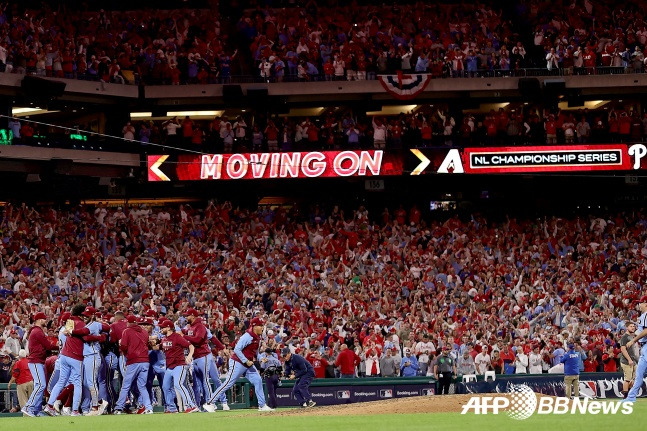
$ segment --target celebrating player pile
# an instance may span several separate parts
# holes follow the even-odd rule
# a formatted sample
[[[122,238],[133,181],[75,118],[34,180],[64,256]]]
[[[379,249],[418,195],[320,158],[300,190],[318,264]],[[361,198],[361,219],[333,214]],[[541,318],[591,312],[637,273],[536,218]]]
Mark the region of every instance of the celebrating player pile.
[[[40,311],[33,315],[34,324],[28,336],[30,354],[28,362],[34,381],[34,390],[22,410],[23,414],[30,417],[46,415],[95,416],[111,412],[116,415],[127,413],[152,414],[154,401],[153,380],[156,375],[162,389],[162,402],[166,413],[192,413],[201,411],[198,406],[202,399],[207,413],[216,411],[215,401],[220,401],[223,410],[229,410],[225,392],[241,377],[245,375],[254,385],[259,403],[259,412],[273,411],[265,402],[262,381],[253,361],[256,357],[264,330],[264,321],[259,317],[252,318],[248,325],[249,329],[238,340],[229,361],[229,369],[225,383],[221,385],[210,342],[218,351],[227,348],[205,327],[199,312],[192,308],[187,309],[175,322],[165,317],[155,321],[158,315],[154,309],[140,310],[140,316],[118,312],[114,316],[102,313],[90,306],[78,304],[68,313],[64,313],[59,320],[59,344],[62,350],[58,357],[47,356],[59,348],[46,337],[43,330],[47,325],[47,316]],[[113,383],[118,362],[120,391],[116,398]],[[47,404],[42,408],[48,373],[50,394]],[[214,381],[218,389],[212,393],[209,375]],[[45,366],[53,363],[52,370]]]

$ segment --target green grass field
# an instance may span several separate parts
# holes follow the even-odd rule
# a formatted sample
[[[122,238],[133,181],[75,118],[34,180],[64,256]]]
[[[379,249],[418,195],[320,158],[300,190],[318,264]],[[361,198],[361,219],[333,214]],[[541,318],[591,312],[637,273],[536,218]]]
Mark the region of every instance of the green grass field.
[[[190,431],[301,430],[328,431],[344,430],[395,431],[422,430],[447,430],[510,431],[514,430],[553,431],[562,429],[591,431],[617,429],[621,430],[641,429],[640,423],[647,419],[647,401],[642,400],[634,405],[634,412],[630,415],[534,415],[526,420],[516,421],[505,415],[476,415],[471,413],[464,415],[454,413],[336,416],[280,416],[270,413],[261,414],[255,410],[222,412],[212,414],[170,415],[158,414],[146,416],[128,415],[124,416],[33,418],[8,418],[0,419],[1,430],[40,431],[121,431],[175,430]]]

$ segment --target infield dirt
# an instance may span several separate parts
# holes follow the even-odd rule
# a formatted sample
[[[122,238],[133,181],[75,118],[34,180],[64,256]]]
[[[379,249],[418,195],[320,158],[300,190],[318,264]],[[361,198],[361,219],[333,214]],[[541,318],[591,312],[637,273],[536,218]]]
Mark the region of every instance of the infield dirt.
[[[274,415],[285,416],[323,416],[358,415],[371,415],[423,413],[450,413],[461,412],[464,405],[468,403],[469,399],[474,396],[507,396],[507,394],[468,394],[437,396],[411,397],[360,403],[317,407],[305,409],[298,409],[278,412]],[[536,394],[538,398],[546,395]]]

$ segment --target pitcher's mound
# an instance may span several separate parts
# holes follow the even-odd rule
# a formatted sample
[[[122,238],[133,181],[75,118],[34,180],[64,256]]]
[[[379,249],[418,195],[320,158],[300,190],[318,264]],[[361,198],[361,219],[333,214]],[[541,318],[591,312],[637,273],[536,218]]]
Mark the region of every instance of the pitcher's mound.
[[[503,393],[495,394],[476,394],[442,395],[401,398],[377,401],[300,409],[277,412],[276,415],[301,416],[321,416],[367,415],[390,414],[425,413],[446,413],[461,412],[464,405],[468,403],[469,399],[473,397],[492,396],[509,396],[509,394]],[[537,398],[546,397],[546,395],[536,393]]]
[[[290,410],[277,413],[279,415],[318,416],[323,415],[327,416],[393,414],[418,413],[455,412],[460,412],[463,405],[467,403],[470,398],[477,395],[467,394],[461,395],[454,395],[413,397],[358,403]]]

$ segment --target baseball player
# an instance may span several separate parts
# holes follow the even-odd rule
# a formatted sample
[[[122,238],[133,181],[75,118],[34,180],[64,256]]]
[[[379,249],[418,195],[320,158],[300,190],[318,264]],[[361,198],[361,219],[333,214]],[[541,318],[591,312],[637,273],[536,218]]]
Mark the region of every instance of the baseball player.
[[[106,362],[107,374],[106,378],[110,385],[108,389],[110,391],[111,390],[114,394],[115,390],[112,386],[113,379],[116,372],[119,371],[119,380],[121,381],[123,378],[125,367],[125,363],[119,349],[119,342],[124,331],[128,324],[127,319],[123,312],[119,311],[115,313],[113,322],[110,326],[109,342],[107,343],[108,351],[105,358]],[[113,395],[109,408],[111,411],[118,397]]]
[[[639,390],[643,382],[644,375],[647,370],[647,296],[643,296],[639,301],[639,309],[641,313],[637,326],[637,333],[626,345],[626,349],[631,349],[632,346],[637,343],[641,346],[640,351],[640,355],[636,371],[634,383],[632,387],[624,401],[629,402],[635,402]]]
[[[152,321],[147,321],[146,318],[139,318],[136,323],[130,324],[123,332],[120,343],[120,348],[126,359],[126,372],[123,378],[123,382],[118,400],[115,406],[114,414],[118,415],[122,414],[132,385],[135,382],[139,390],[139,394],[143,407],[142,414],[153,414],[151,401],[146,386],[148,374],[149,364],[148,348],[149,344],[149,333],[143,326],[152,326]]]
[[[122,380],[125,373],[125,357],[119,348],[119,346],[123,333],[128,326],[136,323],[137,318],[133,315],[126,317],[120,312],[115,313],[115,321],[110,326],[110,342],[114,344],[116,347],[118,355],[118,365]]]
[[[90,321],[86,326],[89,330],[90,334],[84,337],[83,356],[83,394],[82,411],[89,416],[102,415],[109,404],[103,397],[99,403],[99,392],[98,380],[102,359],[100,353],[101,350],[100,343],[106,340],[106,334],[111,329],[108,325],[95,320],[95,316],[98,311],[89,305],[82,314]]]
[[[55,385],[58,379],[59,373],[59,367],[58,354],[47,357],[45,364],[45,370],[48,380],[46,390],[48,396]],[[56,348],[58,351],[58,346]]]
[[[82,314],[86,307],[82,304],[78,304],[72,308],[71,317],[72,329],[64,328],[63,333],[66,337],[64,346],[59,358],[60,364],[60,372],[58,380],[50,395],[47,406],[43,410],[47,415],[54,416],[58,414],[54,409],[53,405],[63,388],[71,382],[74,386],[72,412],[71,416],[80,416],[79,407],[81,399],[82,391],[83,336],[89,335],[89,329],[85,327],[85,322],[82,318]]]
[[[216,406],[213,402],[219,398],[221,394],[225,392],[234,385],[238,378],[245,376],[254,386],[256,395],[258,399],[259,411],[266,412],[275,411],[267,405],[266,405],[261,377],[252,360],[257,356],[260,344],[260,336],[263,332],[265,323],[260,317],[254,317],[251,321],[248,330],[238,340],[234,348],[234,352],[228,362],[229,366],[229,370],[224,383],[216,390],[208,401],[202,406],[208,412],[216,412]]]
[[[309,387],[315,377],[314,367],[303,357],[297,354],[293,354],[289,347],[285,347],[281,352],[284,359],[285,369],[285,374],[292,378],[296,378],[292,392],[299,406],[305,408],[313,407],[317,404],[312,399]]]
[[[48,368],[48,364],[52,366],[52,358],[55,358],[53,364],[47,385],[48,396],[52,392],[60,377],[60,365],[59,354],[55,357],[51,357],[46,360],[46,372]],[[59,318],[58,324],[60,328],[58,335],[58,343],[57,345],[59,352],[65,344],[66,338],[64,334],[65,326],[64,328],[65,323],[71,316],[71,312],[63,312]],[[63,404],[60,400],[60,393],[59,398],[54,404],[54,409],[59,416],[62,412],[61,409]]]
[[[114,352],[114,346],[109,340],[109,333],[106,336],[106,341],[101,343],[100,355],[101,363],[97,380],[99,388],[99,397],[108,403],[105,411],[109,411],[116,401],[114,382],[114,371],[115,369],[112,364],[118,364],[118,358]],[[113,316],[108,313],[101,315],[102,322],[110,322]],[[108,326],[110,331],[111,326]]]
[[[28,366],[32,376],[34,384],[34,388],[27,402],[21,410],[27,416],[32,417],[37,416],[41,411],[43,395],[46,388],[45,362],[49,351],[57,350],[57,346],[50,343],[43,330],[46,323],[46,314],[39,312],[34,315],[34,325],[31,329],[28,336],[28,347],[29,351]]]
[[[153,382],[156,376],[161,389],[162,383],[165,377],[166,365],[164,354],[162,350],[157,350],[153,349],[149,351],[149,371],[147,381],[147,388],[152,401],[156,397],[153,388]],[[150,309],[146,311],[145,316],[153,320],[152,337],[158,343],[162,335],[161,331],[158,325],[158,316],[156,310]],[[166,405],[165,398],[162,393],[162,401],[166,411],[169,407]]]
[[[160,324],[160,328],[164,337],[161,342],[161,347],[166,355],[166,369],[162,387],[166,405],[169,413],[177,413],[178,409],[175,404],[174,400],[177,396],[179,410],[188,413],[194,413],[199,411],[193,399],[192,390],[186,384],[189,371],[189,367],[193,360],[193,355],[196,348],[180,334],[174,331],[174,324],[169,320],[165,320]],[[188,348],[188,354],[185,358],[184,350]]]
[[[216,390],[219,388],[222,383],[220,379],[220,374],[219,374],[213,351],[207,356],[209,371],[209,376],[213,383]],[[222,344],[218,338],[214,336],[207,327],[207,337],[210,342],[215,346],[216,351],[221,351],[226,347]],[[221,402],[223,411],[227,411],[230,410],[227,400],[225,391],[223,392],[218,400]]]
[[[185,313],[189,326],[185,330],[186,334],[185,339],[195,346],[195,357],[193,363],[193,388],[197,403],[200,404],[204,398],[204,403],[208,403],[212,396],[212,391],[209,382],[209,364],[213,359],[209,346],[208,341],[207,329],[202,320],[199,316],[199,312],[193,308],[189,308]],[[224,404],[227,404],[226,397]]]
[[[123,384],[123,379],[126,374],[126,357],[121,350],[120,346],[121,342],[121,338],[123,335],[123,330],[119,338],[119,372],[121,379],[120,384],[120,388]],[[143,404],[141,396],[137,385],[132,385],[130,389],[133,396],[132,400],[137,400],[140,406]],[[122,327],[125,323],[126,328],[132,325],[138,325],[138,317],[134,315],[128,315],[122,323]],[[120,329],[118,327],[117,331]]]

